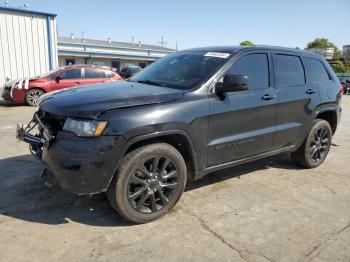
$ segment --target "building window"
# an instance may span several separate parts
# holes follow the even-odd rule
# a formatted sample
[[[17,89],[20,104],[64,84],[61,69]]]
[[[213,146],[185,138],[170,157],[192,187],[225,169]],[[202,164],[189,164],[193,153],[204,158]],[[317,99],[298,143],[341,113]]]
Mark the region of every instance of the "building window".
[[[147,63],[139,63],[139,65],[141,68],[145,68],[147,65]]]
[[[73,65],[76,63],[75,59],[65,59],[65,64],[66,66]]]
[[[120,70],[120,62],[118,61],[112,61],[111,63],[111,67],[113,68],[117,68],[116,69],[118,73]]]

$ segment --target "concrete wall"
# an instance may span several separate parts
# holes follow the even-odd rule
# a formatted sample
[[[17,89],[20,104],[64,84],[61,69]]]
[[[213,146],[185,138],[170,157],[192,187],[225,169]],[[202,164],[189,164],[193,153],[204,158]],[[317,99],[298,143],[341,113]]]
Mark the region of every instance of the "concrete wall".
[[[57,53],[57,37],[55,16],[49,16],[39,13],[31,12],[27,12],[23,10],[18,11],[5,8],[0,8],[0,85],[4,84],[6,78],[13,80],[26,77],[33,77],[49,71],[58,66]],[[51,35],[50,40],[48,35]]]

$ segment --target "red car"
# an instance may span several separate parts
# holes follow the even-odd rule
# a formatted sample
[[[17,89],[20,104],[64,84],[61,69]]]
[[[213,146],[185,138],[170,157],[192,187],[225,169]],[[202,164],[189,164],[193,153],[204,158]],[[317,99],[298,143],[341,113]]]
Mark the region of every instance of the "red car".
[[[107,82],[120,80],[123,78],[110,68],[106,67],[100,67],[88,65],[74,65],[72,66],[67,66],[38,77],[37,78],[21,79],[9,82],[4,86],[3,97],[6,101],[17,103],[26,103],[29,105],[34,106],[38,105],[39,97],[45,93],[65,88],[73,87],[81,85],[85,85],[103,82]]]

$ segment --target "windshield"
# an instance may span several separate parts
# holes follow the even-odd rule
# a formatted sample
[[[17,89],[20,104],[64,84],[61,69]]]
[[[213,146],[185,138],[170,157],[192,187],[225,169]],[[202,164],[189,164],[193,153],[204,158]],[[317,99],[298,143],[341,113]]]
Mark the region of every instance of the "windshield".
[[[147,67],[128,80],[131,81],[157,85],[166,87],[186,89],[190,89],[205,81],[225,62],[231,54],[214,52],[190,51],[185,51],[183,52],[178,52],[167,56]]]
[[[50,76],[52,74],[60,70],[60,68],[58,69],[56,69],[48,72],[41,75],[38,75],[37,78],[46,78]]]

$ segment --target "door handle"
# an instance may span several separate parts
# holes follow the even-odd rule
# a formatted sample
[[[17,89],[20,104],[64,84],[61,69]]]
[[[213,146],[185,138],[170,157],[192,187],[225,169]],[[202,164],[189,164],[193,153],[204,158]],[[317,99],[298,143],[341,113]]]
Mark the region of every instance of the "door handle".
[[[81,83],[79,82],[75,82],[75,85],[79,85]]]
[[[268,94],[266,94],[260,98],[263,100],[270,100],[275,98],[276,97]]]
[[[312,89],[307,89],[306,92],[308,94],[313,94],[317,92],[316,90]]]

